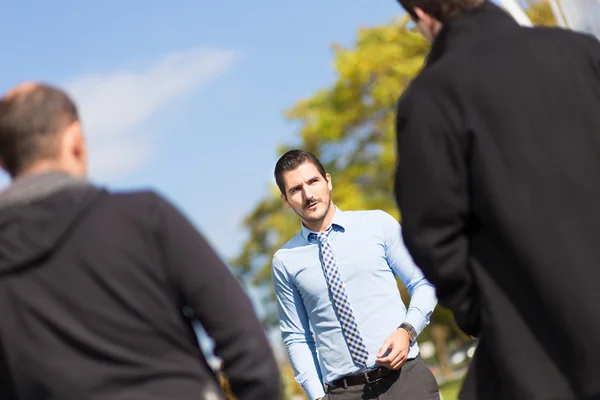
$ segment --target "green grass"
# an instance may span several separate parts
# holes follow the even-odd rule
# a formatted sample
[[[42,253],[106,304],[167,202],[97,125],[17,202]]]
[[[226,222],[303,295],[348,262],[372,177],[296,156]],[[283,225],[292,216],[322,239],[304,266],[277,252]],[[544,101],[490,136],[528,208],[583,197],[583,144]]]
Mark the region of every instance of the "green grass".
[[[457,400],[458,394],[460,390],[462,383],[462,379],[459,379],[445,382],[440,386],[440,390],[443,400]]]

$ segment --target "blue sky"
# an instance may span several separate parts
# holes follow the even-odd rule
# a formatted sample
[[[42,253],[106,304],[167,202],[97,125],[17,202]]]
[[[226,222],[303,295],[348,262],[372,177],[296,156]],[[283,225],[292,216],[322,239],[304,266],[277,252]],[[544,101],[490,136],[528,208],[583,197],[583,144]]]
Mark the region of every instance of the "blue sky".
[[[163,0],[132,1],[108,0],[98,3],[67,0],[26,0],[5,5],[0,16],[0,45],[3,50],[3,61],[0,65],[0,94],[22,80],[44,80],[67,89],[78,103],[91,149],[91,179],[115,189],[155,188],[176,203],[207,236],[222,256],[228,258],[236,254],[245,238],[241,225],[242,219],[273,185],[272,170],[278,157],[277,146],[284,142],[294,142],[298,127],[284,119],[283,112],[298,100],[333,82],[331,42],[352,45],[359,27],[385,23],[403,14],[395,0],[308,0],[297,2],[284,2],[272,0],[236,1],[180,0],[170,6]],[[0,187],[8,182],[3,176]]]
[[[239,1],[181,0],[175,3],[153,0],[142,2],[108,0],[100,3],[59,0],[51,2],[27,0],[5,4],[0,19],[0,42],[4,59],[0,66],[0,93],[22,80],[43,80],[65,87],[78,102],[91,149],[91,179],[116,189],[155,188],[176,203],[208,237],[223,257],[234,256],[246,237],[240,226],[242,218],[269,191],[278,144],[294,140],[298,128],[284,119],[283,110],[334,80],[330,43],[352,44],[358,27],[386,22],[402,13],[395,1],[342,0],[283,2],[271,0]]]

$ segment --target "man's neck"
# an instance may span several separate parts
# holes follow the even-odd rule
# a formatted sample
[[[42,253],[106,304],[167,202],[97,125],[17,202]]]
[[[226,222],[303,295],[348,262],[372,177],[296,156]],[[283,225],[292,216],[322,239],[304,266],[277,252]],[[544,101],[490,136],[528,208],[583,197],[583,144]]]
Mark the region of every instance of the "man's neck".
[[[71,175],[55,162],[53,161],[41,161],[41,162],[34,164],[27,168],[21,171],[20,173],[13,177],[13,181],[14,180],[28,176],[41,175],[48,173],[61,173]]]

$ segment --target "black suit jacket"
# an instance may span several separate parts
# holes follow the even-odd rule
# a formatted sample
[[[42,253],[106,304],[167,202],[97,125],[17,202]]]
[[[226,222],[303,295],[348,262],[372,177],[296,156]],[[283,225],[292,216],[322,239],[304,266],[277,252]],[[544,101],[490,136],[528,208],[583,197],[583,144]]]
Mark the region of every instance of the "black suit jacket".
[[[396,196],[403,218],[403,233],[407,247],[430,281],[436,285],[440,303],[454,311],[457,322],[463,330],[481,340],[463,390],[462,399],[504,399],[517,400],[594,398],[600,394],[600,149],[600,42],[591,36],[554,28],[527,28],[519,26],[506,12],[489,2],[446,23],[434,45],[425,66],[399,101],[397,121],[398,168],[396,174]]]

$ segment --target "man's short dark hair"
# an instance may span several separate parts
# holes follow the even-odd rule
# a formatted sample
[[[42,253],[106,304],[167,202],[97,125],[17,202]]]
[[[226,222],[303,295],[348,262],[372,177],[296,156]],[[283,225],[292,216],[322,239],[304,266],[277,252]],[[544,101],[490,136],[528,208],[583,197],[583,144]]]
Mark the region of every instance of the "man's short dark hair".
[[[287,152],[277,161],[275,169],[275,180],[282,194],[286,194],[283,176],[285,172],[294,170],[304,163],[312,163],[323,177],[326,178],[326,173],[324,168],[320,161],[312,154],[306,151],[295,149]]]
[[[414,21],[419,20],[415,12],[415,8],[419,8],[439,21],[443,23],[465,11],[469,11],[483,4],[486,0],[398,0],[399,2],[409,14]]]
[[[64,92],[54,87],[43,84],[31,84],[28,88],[16,89],[0,100],[0,157],[8,173],[14,177],[33,163],[39,160],[58,157],[60,134],[70,125],[79,120],[78,112],[75,104]]]

